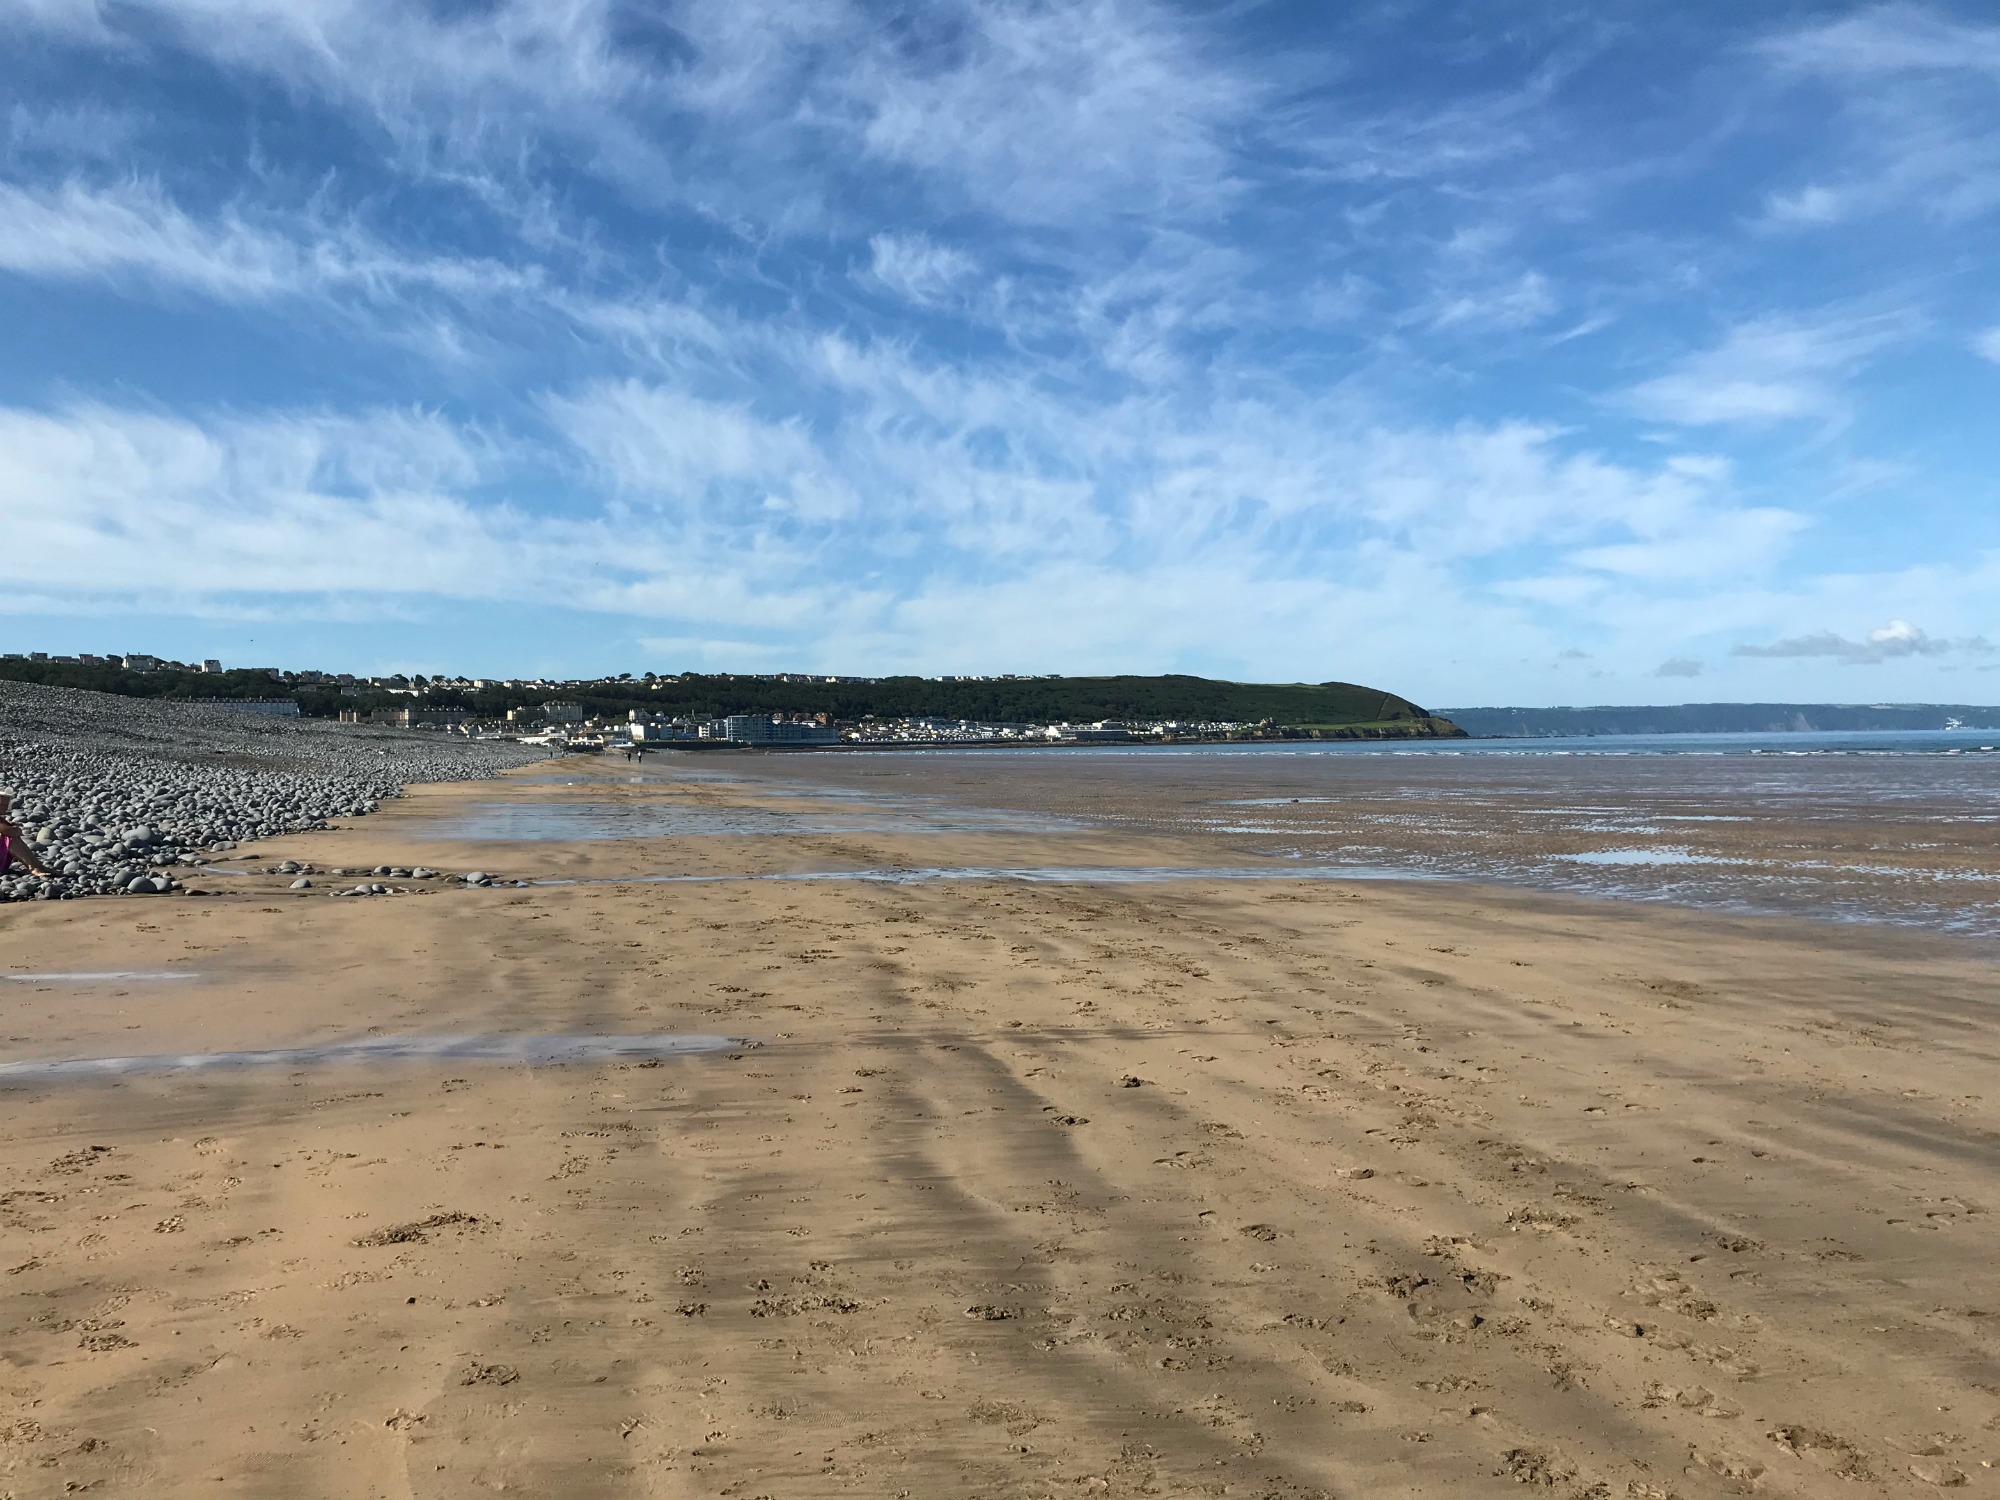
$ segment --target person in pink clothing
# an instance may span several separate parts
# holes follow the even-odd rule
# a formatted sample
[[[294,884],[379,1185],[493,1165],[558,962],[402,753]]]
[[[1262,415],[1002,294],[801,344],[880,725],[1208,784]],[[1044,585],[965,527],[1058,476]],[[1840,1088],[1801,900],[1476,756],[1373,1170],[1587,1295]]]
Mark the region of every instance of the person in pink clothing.
[[[12,792],[0,792],[0,877],[9,872],[17,859],[30,871],[45,876],[53,873],[35,855],[18,826],[10,819]]]

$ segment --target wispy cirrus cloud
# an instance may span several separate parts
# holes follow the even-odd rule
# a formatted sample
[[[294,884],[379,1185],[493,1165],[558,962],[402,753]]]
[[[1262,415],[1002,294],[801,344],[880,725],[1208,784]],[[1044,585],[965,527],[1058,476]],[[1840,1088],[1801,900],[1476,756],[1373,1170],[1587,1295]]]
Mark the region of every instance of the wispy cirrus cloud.
[[[1835,90],[1841,103],[1840,154],[1805,182],[1771,192],[1766,202],[1769,221],[1778,226],[1822,228],[1907,206],[1935,220],[1962,221],[1994,211],[2000,199],[2000,24],[1963,20],[1931,7],[1891,3],[1779,33],[1764,40],[1760,50],[1782,78]]]
[[[129,181],[98,190],[73,181],[41,190],[0,183],[0,268],[20,274],[57,279],[137,276],[228,300],[257,299],[299,286],[306,270],[295,244],[242,223],[202,224],[178,209],[155,184]]]
[[[73,180],[41,189],[0,182],[0,270],[56,280],[135,279],[232,303],[340,291],[393,294],[417,288],[479,297],[530,290],[539,284],[539,275],[483,259],[407,255],[351,224],[331,222],[308,211],[251,216],[230,209],[207,219],[186,213],[155,183],[129,179],[95,187]]]
[[[1430,319],[1437,328],[1486,330],[1522,328],[1542,321],[1556,312],[1559,304],[1545,276],[1530,270],[1501,285],[1474,291],[1461,290],[1445,299]]]
[[[990,214],[1065,225],[1111,213],[1211,213],[1237,192],[1234,154],[1220,132],[1247,124],[1264,91],[1250,73],[1237,71],[1174,12],[1142,0],[1090,0],[1068,5],[1031,0],[1017,5],[973,4],[932,13],[930,42],[866,48],[853,70],[828,78],[832,93],[853,102],[864,119],[859,137],[870,152],[951,184]]]
[[[518,544],[540,525],[506,508],[476,505],[466,494],[496,462],[475,436],[422,413],[384,412],[361,418],[309,415],[201,425],[177,418],[92,405],[53,413],[0,408],[0,512],[8,516],[16,567],[42,587],[122,600],[220,600],[254,594],[323,595],[396,593],[467,598],[526,584],[538,564]],[[553,527],[543,554],[573,549],[588,527]]]
[[[412,161],[503,162],[553,132],[586,148],[578,164],[650,202],[665,197],[786,218],[771,190],[811,185],[795,202],[820,216],[832,212],[826,157],[847,152],[914,174],[926,191],[1003,219],[1045,225],[1108,213],[1208,212],[1231,193],[1230,151],[1220,132],[1244,122],[1262,94],[1251,73],[1231,71],[1179,13],[1148,0],[1092,0],[1076,5],[955,0],[892,20],[851,0],[807,6],[780,0],[680,0],[643,15],[605,0],[549,5],[520,0],[455,11],[369,0],[138,0],[115,9],[92,0],[5,0],[14,21],[128,50],[157,46],[162,37],[222,65],[254,69],[355,111],[396,136]],[[690,120],[712,120],[765,160],[764,172],[747,178],[682,127]]]
[[[1022,378],[975,382],[892,349],[819,347],[793,375],[825,421],[760,413],[751,400],[639,380],[593,382],[542,398],[548,433],[473,427],[428,413],[218,415],[202,422],[93,405],[52,412],[2,411],[8,456],[0,471],[0,506],[24,508],[40,494],[52,519],[14,550],[16,565],[46,579],[66,537],[78,576],[128,580],[164,568],[205,588],[337,592],[377,565],[324,536],[399,507],[473,530],[462,540],[433,539],[504,593],[527,567],[582,585],[551,558],[597,537],[584,561],[631,576],[710,568],[724,557],[754,558],[775,593],[796,591],[831,568],[843,577],[896,577],[891,597],[1084,565],[1152,573],[1201,563],[1222,573],[1307,581],[1338,555],[1350,580],[1392,574],[1413,558],[1469,587],[1474,570],[1554,536],[1632,550],[1632,556],[1572,555],[1578,567],[1643,579],[1702,577],[1692,565],[1646,566],[1654,551],[1679,557],[1719,528],[1768,528],[1762,511],[1738,507],[1721,475],[1694,465],[1645,472],[1561,450],[1558,433],[1526,428],[1393,429],[1357,411],[1245,401],[1206,418],[1127,401],[1081,409]],[[207,544],[207,535],[264,527],[301,545],[267,569]],[[570,501],[556,518],[500,498],[550,467],[567,472]],[[494,538],[475,535],[489,511],[527,560],[492,569]],[[455,571],[401,570],[399,588],[453,594]],[[85,562],[79,528],[99,531],[121,566]],[[174,525],[187,525],[185,566],[165,539]],[[1705,570],[1742,566],[1737,546]]]
[[[1920,324],[1908,314],[1832,315],[1815,321],[1783,316],[1759,318],[1733,328],[1717,346],[1685,357],[1666,373],[1631,387],[1623,394],[1624,402],[1641,416],[1683,425],[1762,425],[1806,419],[1828,420],[1845,410],[1844,383],[1875,356],[1916,335]]]
[[[939,244],[925,235],[876,234],[869,239],[871,258],[867,274],[875,283],[910,302],[924,306],[939,306],[955,300],[975,272],[975,262],[965,252],[952,246]]]

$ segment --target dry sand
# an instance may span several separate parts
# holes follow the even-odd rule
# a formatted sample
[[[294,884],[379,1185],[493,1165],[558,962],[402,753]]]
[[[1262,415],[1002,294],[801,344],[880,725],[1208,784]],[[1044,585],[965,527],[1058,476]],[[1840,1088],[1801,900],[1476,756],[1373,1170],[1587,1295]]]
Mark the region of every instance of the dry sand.
[[[546,886],[338,900],[266,877],[222,877],[206,898],[112,900],[7,908],[5,973],[189,971],[187,981],[0,982],[10,1059],[225,1050],[416,1033],[728,1032],[760,1045],[658,1063],[277,1068],[0,1087],[0,1492],[284,1496],[1230,1496],[1912,1494],[1942,1483],[1990,1492],[2000,1455],[2000,1287],[1991,1210],[2000,1202],[1992,966],[1942,939],[1438,885],[1189,882],[1130,885],[759,883]],[[500,795],[665,798],[708,809],[795,801],[716,783],[622,785],[604,766],[586,788],[431,787],[345,831],[271,842],[264,858],[488,868],[509,875],[1045,863],[1213,864],[1199,841],[1123,836],[852,834],[471,848],[415,841],[429,815]]]

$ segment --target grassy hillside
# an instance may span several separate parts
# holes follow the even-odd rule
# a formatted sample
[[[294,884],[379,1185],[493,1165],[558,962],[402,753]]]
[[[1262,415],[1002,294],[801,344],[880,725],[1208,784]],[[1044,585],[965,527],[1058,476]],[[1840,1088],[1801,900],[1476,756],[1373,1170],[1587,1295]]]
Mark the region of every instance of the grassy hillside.
[[[1457,735],[1456,727],[1395,694],[1351,683],[1289,684],[1232,683],[1185,675],[1088,677],[966,681],[892,677],[863,682],[778,681],[750,676],[686,674],[674,679],[608,679],[557,686],[470,689],[431,683],[419,702],[462,708],[490,717],[558,697],[622,719],[634,707],[659,716],[713,717],[732,713],[825,713],[839,722],[919,716],[1023,723],[1175,720],[1269,725],[1325,736]],[[269,673],[239,672],[210,675],[163,670],[139,673],[112,666],[0,660],[0,677],[149,698],[294,696],[306,715],[331,716],[342,709],[408,705],[413,699],[367,688],[346,696],[335,686],[274,679]]]
[[[1419,706],[1381,690],[1344,683],[1278,685],[1231,683],[1184,675],[1091,677],[974,681],[944,681],[896,676],[865,683],[780,683],[740,677],[688,675],[650,691],[641,686],[644,698],[680,714],[737,711],[825,712],[840,720],[924,715],[991,722],[1220,721],[1348,728],[1361,725],[1415,726],[1427,717]]]

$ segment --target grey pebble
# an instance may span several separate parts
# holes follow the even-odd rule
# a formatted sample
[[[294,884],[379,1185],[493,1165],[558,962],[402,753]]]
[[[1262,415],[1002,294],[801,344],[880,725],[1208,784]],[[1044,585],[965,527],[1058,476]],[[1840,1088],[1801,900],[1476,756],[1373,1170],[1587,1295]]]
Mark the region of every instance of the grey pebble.
[[[458,742],[412,731],[265,717],[229,709],[0,681],[0,761],[16,795],[12,815],[52,876],[0,870],[0,902],[120,893],[161,894],[180,888],[161,868],[197,866],[244,841],[323,829],[334,819],[365,815],[415,783],[481,779],[548,758],[546,749],[507,742]],[[292,889],[310,889],[309,864],[285,859],[271,873],[302,876]],[[353,873],[434,879],[436,871],[384,869]]]

